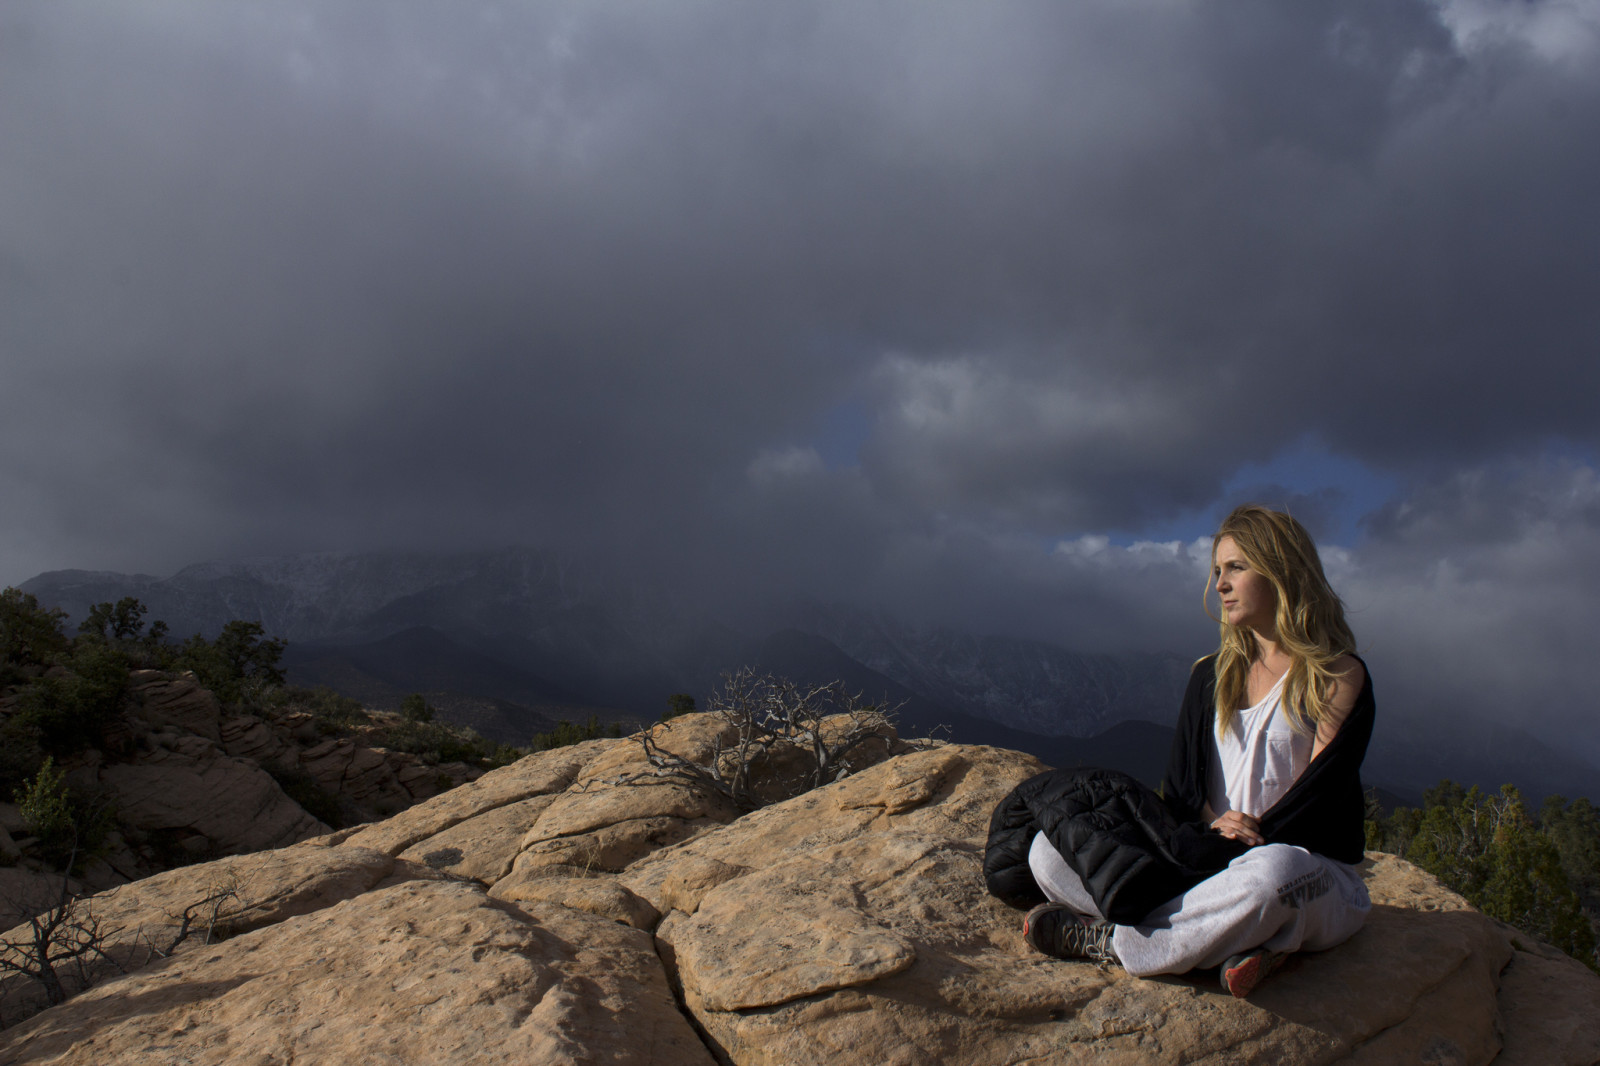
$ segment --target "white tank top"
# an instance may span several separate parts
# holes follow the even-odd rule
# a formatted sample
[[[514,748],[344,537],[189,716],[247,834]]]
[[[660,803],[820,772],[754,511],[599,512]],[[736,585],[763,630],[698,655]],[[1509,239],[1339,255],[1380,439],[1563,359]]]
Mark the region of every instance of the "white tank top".
[[[1217,757],[1211,761],[1206,792],[1213,811],[1219,815],[1228,810],[1237,810],[1258,818],[1273,806],[1287,791],[1309,764],[1314,738],[1294,730],[1281,704],[1284,680],[1282,676],[1258,704],[1236,712],[1226,730],[1212,735]]]

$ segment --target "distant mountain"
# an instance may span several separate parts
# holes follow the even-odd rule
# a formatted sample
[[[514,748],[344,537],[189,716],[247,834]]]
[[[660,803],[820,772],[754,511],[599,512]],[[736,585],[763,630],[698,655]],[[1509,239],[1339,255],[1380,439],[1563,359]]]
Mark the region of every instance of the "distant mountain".
[[[559,720],[581,721],[593,714],[608,722],[629,717],[626,713],[596,707],[558,685],[460,645],[429,627],[415,627],[367,644],[351,645],[289,644],[283,661],[289,682],[307,686],[323,685],[360,700],[365,707],[398,711],[406,694],[422,693],[454,723],[470,726],[489,739],[525,745],[533,733],[551,731]]]
[[[1381,712],[1380,716],[1364,767],[1364,778],[1381,783],[1399,795],[1408,806],[1420,806],[1423,791],[1447,777],[1459,783],[1496,793],[1502,784],[1514,783],[1535,806],[1548,795],[1561,794],[1569,799],[1584,795],[1600,802],[1600,770],[1569,753],[1555,749],[1522,729],[1459,715],[1446,726]]]
[[[269,634],[322,649],[370,645],[421,628],[565,693],[557,702],[622,710],[653,719],[671,692],[691,692],[704,704],[724,671],[748,664],[772,634],[738,631],[652,590],[620,587],[551,553],[514,547],[496,551],[447,554],[320,554],[191,566],[166,579],[101,572],[55,571],[33,578],[23,588],[80,620],[94,603],[135,595],[180,638],[196,631],[211,636],[236,617],[260,621]],[[1082,655],[1039,642],[912,628],[880,613],[814,605],[789,611],[797,623],[776,627],[826,639],[849,660],[949,715],[1039,735],[1093,735],[1122,720],[1166,717],[1177,704],[1189,665],[1178,656]],[[497,691],[497,698],[524,701]]]
[[[411,553],[319,554],[191,566],[166,579],[81,571],[51,571],[25,583],[25,589],[79,620],[94,603],[135,595],[179,637],[199,632],[211,637],[233,618],[261,621],[268,633],[291,641],[325,646],[369,644],[410,629],[426,627],[513,668],[542,678],[585,703],[657,715],[668,693],[683,690],[697,663],[692,646],[723,638],[716,628],[649,591],[615,588],[550,553],[514,548],[494,551],[442,554]]]
[[[1162,719],[1175,714],[1193,662],[1177,655],[1138,652],[1113,655],[1082,654],[1038,641],[912,627],[886,614],[833,605],[811,604],[794,610],[795,628],[826,637],[852,658],[940,704],[1026,732],[1055,736],[1093,736],[1122,721]]]
[[[688,692],[705,708],[723,673],[747,665],[813,683],[841,678],[868,697],[902,704],[901,721],[911,735],[944,726],[949,739],[1025,750],[1053,765],[1106,765],[1153,783],[1161,775],[1174,721],[1191,662],[1182,656],[1141,653],[1090,656],[1038,641],[913,626],[883,612],[836,604],[801,604],[771,611],[769,625],[732,627],[654,589],[626,586],[554,554],[527,548],[455,553],[329,553],[191,566],[168,578],[75,570],[43,573],[21,587],[80,620],[93,604],[135,595],[180,638],[197,631],[212,636],[230,619],[260,620],[269,634],[288,639],[291,679],[328,685],[378,707],[395,707],[406,692],[422,691],[451,718],[494,738],[521,744],[559,719],[654,720],[671,693]],[[1535,800],[1550,792],[1600,797],[1600,770],[1508,726],[1463,720],[1440,729],[1383,706],[1366,776],[1410,803],[1443,776],[1491,787],[1514,780]]]
[[[967,743],[993,745],[1036,754],[1055,749],[1052,739],[1029,733],[945,707],[858,662],[825,638],[787,629],[773,635],[746,650],[744,661],[755,669],[808,684],[822,684],[841,679],[849,691],[860,694],[865,701],[894,705],[901,734],[910,737],[935,736]]]

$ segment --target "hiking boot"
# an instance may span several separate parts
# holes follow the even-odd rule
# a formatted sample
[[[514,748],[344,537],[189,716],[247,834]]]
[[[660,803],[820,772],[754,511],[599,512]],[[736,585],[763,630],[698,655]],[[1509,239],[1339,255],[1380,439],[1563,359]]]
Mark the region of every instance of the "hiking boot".
[[[1260,948],[1230,957],[1220,969],[1222,985],[1233,997],[1245,998],[1288,957],[1286,953],[1273,952]]]
[[[1118,963],[1111,941],[1116,926],[1102,919],[1084,917],[1062,903],[1046,903],[1033,908],[1024,919],[1023,934],[1026,941],[1040,952],[1061,959],[1088,959],[1099,964]]]

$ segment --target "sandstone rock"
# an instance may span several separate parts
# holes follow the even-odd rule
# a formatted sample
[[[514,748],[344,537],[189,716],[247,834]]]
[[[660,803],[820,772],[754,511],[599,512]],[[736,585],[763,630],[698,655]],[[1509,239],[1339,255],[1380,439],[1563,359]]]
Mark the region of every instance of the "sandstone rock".
[[[96,1064],[159,1060],[190,1063],[299,1062],[479,1063],[484,1062],[656,1064],[708,1066],[713,1061],[676,1007],[647,933],[563,907],[533,902],[514,908],[461,884],[410,882],[173,959],[140,973],[104,984],[0,1036],[0,1060],[17,1063]]]
[[[226,753],[237,758],[249,759],[263,765],[274,764],[295,765],[299,759],[299,749],[276,731],[264,720],[254,715],[241,715],[223,719],[219,725],[220,744]]]
[[[634,818],[599,827],[591,832],[545,839],[536,830],[524,837],[513,865],[514,871],[525,872],[540,866],[574,866],[606,872],[620,872],[633,863],[666,846],[690,840],[721,828],[723,822],[710,818],[690,819],[672,816]]]
[[[365,849],[296,847],[175,869],[86,898],[77,905],[84,920],[96,920],[103,935],[99,948],[107,958],[93,960],[97,979],[119,968],[135,968],[148,964],[177,934],[187,908],[198,931],[195,943],[204,940],[203,929],[214,921],[218,934],[231,935],[279,922],[292,916],[311,912],[365,892],[391,873],[395,861],[384,854]],[[39,986],[14,974],[0,979],[0,1016],[12,1023],[41,1009],[45,1004]],[[24,944],[30,941],[29,930],[20,925],[0,936],[0,943]],[[223,892],[232,893],[210,904],[196,905]]]
[[[1515,949],[1507,966],[1501,971],[1498,1014],[1502,1027],[1503,1048],[1494,1066],[1592,1066],[1600,1060],[1600,978],[1578,962],[1513,930],[1510,937]]]
[[[861,985],[902,972],[917,960],[912,943],[836,897],[850,893],[850,886],[832,886],[836,891],[817,893],[818,883],[804,878],[797,884],[783,884],[779,900],[761,896],[762,906],[774,905],[775,920],[762,921],[738,899],[720,898],[699,910],[695,916],[659,932],[674,948],[687,993],[706,1011],[737,1011],[775,1005],[855,985]],[[787,871],[781,866],[774,872],[780,877]]]
[[[643,747],[633,738],[578,745],[589,752],[526,830],[514,851],[513,871],[525,876],[538,867],[557,866],[616,872],[659,849],[716,829],[738,816],[738,809],[719,793],[653,775]],[[728,739],[732,727],[714,714],[689,715],[654,727],[664,749],[693,758],[709,758],[718,738]],[[544,759],[557,753],[551,752],[533,759]]]
[[[701,764],[709,762],[719,743],[725,747],[737,739],[738,731],[736,727],[718,714],[701,712],[688,714],[652,726],[649,732],[655,744],[663,750]],[[617,765],[636,764],[643,750],[637,742],[615,747],[613,754]],[[608,763],[597,762],[592,776],[598,777],[608,772]]]
[[[686,856],[674,864],[660,886],[660,896],[663,908],[674,909],[691,915],[696,912],[705,894],[723,883],[751,872],[749,867],[731,865],[713,858],[698,856]]]
[[[326,740],[300,753],[300,765],[326,789],[359,805],[370,808],[386,805],[393,809],[406,805],[411,799],[409,792],[401,785],[385,752],[357,744],[345,737]]]
[[[370,747],[363,747],[345,738],[333,738],[301,752],[301,767],[330,792],[348,796],[358,804],[369,804],[387,794],[394,795],[404,791],[384,758]]]
[[[384,822],[368,827],[348,839],[352,845],[375,848],[394,855],[473,816],[531,797],[562,792],[571,785],[580,769],[609,745],[619,741],[591,741],[530,756],[511,765],[485,774],[476,780],[410,808]]]
[[[130,673],[130,694],[133,702],[132,717],[152,726],[170,725],[219,744],[221,737],[219,725],[221,707],[213,694],[202,686],[191,676],[166,674],[156,670],[141,670]]]
[[[659,909],[664,909],[663,886],[682,860],[708,858],[733,867],[757,867],[787,856],[851,839],[870,829],[900,829],[930,832],[968,841],[969,848],[981,849],[993,807],[1015,784],[1044,768],[1031,756],[988,748],[943,746],[909,753],[827,787],[757,811],[688,844],[658,852],[634,864],[622,876],[623,882]],[[901,805],[909,789],[926,796],[928,802],[911,809]]]
[[[401,857],[461,876],[473,878],[491,886],[509,871],[517,854],[521,836],[553,800],[554,796],[542,795],[497,807],[458,823],[413,845],[401,853]]]
[[[560,837],[569,837],[622,822],[644,818],[671,818],[685,821],[709,819],[719,822],[732,821],[739,813],[730,802],[720,796],[675,783],[637,783],[568,791],[555,798],[524,837],[524,847]]]
[[[397,763],[396,780],[413,800],[425,799],[437,794],[441,790],[439,786],[439,774],[408,753],[390,753]]]
[[[108,764],[100,772],[100,784],[114,795],[120,822],[144,830],[182,829],[203,835],[220,850],[243,852],[283,846],[329,830],[285,795],[274,780],[255,764],[228,756],[208,741],[190,734],[170,746],[139,754],[133,762]]]
[[[828,1061],[849,1047],[852,1061],[1030,1061],[1227,1062],[1426,1061],[1427,1054],[1457,1055],[1466,1063],[1488,1062],[1495,1053],[1495,979],[1510,951],[1492,925],[1436,886],[1427,911],[1383,904],[1364,933],[1331,953],[1295,958],[1248,1003],[1215,990],[1215,974],[1148,980],[1037,956],[1020,939],[1020,915],[985,896],[979,866],[984,822],[997,799],[1036,768],[1022,759],[982,749],[947,747],[900,757],[835,786],[747,816],[731,826],[640,862],[620,878],[658,906],[666,905],[666,881],[692,855],[755,868],[704,893],[693,916],[669,914],[656,932],[692,1012],[723,1055],[738,1063]],[[1369,870],[1376,899],[1421,899],[1426,875],[1388,858]],[[820,927],[845,942],[832,950],[810,950],[785,939]]]
[[[450,783],[447,787],[454,788],[462,784],[476,780],[485,773],[481,768],[458,761],[438,763],[433,769],[439,778],[448,779]]]
[[[718,1061],[734,1063],[855,1062],[1333,1063],[1591,1063],[1600,1053],[1600,980],[1562,956],[1486,919],[1417,868],[1377,854],[1362,869],[1376,906],[1367,927],[1340,948],[1292,959],[1247,1002],[1221,992],[1214,972],[1141,981],[1116,968],[1053,960],[1028,949],[1020,937],[1021,915],[985,894],[979,863],[993,805],[1041,764],[1017,753],[942,744],[906,753],[834,784],[738,818],[693,788],[625,782],[645,765],[638,740],[607,740],[536,755],[377,824],[336,833],[274,855],[334,856],[366,846],[400,859],[362,895],[110,982],[0,1037],[0,1060],[138,1062],[159,1044],[173,1061],[290,1061],[347,1057],[450,1062],[455,1055],[514,1061],[653,1061],[632,1042],[651,1027],[675,1034],[653,1053],[658,1061],[712,1061],[688,1029],[687,1012]],[[708,752],[721,728],[707,715],[662,731],[686,750]],[[378,1045],[358,1043],[363,1027],[389,1041]],[[474,886],[445,876],[492,882],[487,898]]]
[[[61,897],[63,885],[61,874],[18,866],[0,868],[0,924],[9,927],[54,906]],[[82,892],[82,882],[75,878],[69,878],[65,887],[69,893]]]
[[[568,876],[512,876],[497,882],[489,892],[490,897],[516,902],[525,901],[546,901],[619,921],[638,929],[651,930],[661,918],[656,909],[612,878],[588,875],[580,871]]]

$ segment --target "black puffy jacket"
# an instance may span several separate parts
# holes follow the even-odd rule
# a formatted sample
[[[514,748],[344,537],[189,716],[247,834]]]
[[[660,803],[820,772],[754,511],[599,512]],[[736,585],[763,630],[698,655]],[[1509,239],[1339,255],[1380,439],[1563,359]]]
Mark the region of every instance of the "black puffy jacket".
[[[1214,727],[1214,659],[1209,657],[1196,665],[1188,685],[1161,796],[1118,771],[1091,769],[1048,770],[1018,785],[993,811],[983,868],[989,891],[1013,906],[1026,907],[1045,900],[1027,865],[1033,836],[1041,831],[1083,881],[1104,916],[1119,924],[1138,924],[1149,911],[1224,868],[1247,848],[1209,828],[1202,819],[1208,769],[1217,749],[1210,736]],[[1352,865],[1362,859],[1364,803],[1358,772],[1372,731],[1375,706],[1369,677],[1338,735],[1259,822],[1268,843],[1289,843]]]

